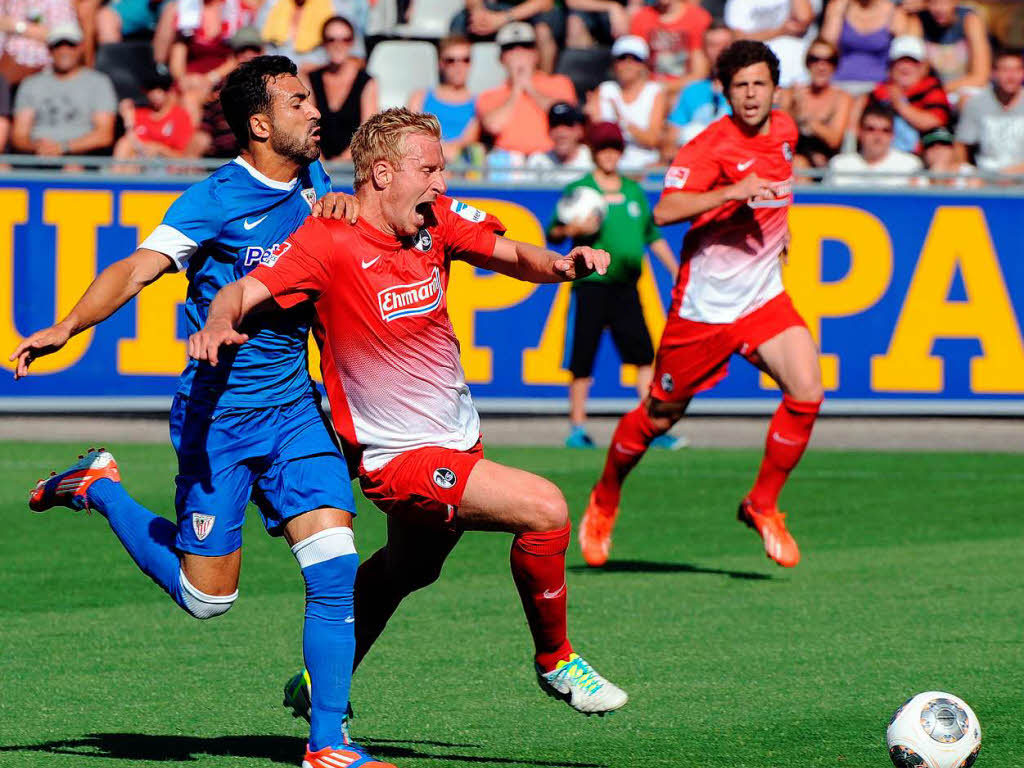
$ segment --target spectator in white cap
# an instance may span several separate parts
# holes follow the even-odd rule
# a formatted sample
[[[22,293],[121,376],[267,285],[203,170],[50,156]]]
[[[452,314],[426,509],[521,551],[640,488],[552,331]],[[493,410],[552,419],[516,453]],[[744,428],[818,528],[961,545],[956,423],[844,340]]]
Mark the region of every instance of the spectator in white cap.
[[[931,73],[924,41],[917,36],[905,35],[894,38],[890,48],[889,56],[890,62],[889,77],[885,82],[879,83],[869,95],[861,98],[861,108],[868,103],[887,105],[895,111],[893,148],[909,152],[917,152],[921,134],[941,126],[949,127],[951,120],[951,108],[940,81]]]
[[[495,38],[500,48],[500,61],[507,74],[506,82],[499,87],[485,91],[478,96],[476,104],[478,118],[484,133],[491,137],[494,149],[490,161],[507,167],[521,167],[530,155],[549,151],[553,147],[548,131],[547,114],[552,105],[561,100],[575,105],[576,95],[572,82],[564,75],[548,75],[538,70],[538,57],[534,28],[523,22],[514,22],[501,28]]]
[[[630,35],[621,37],[611,46],[614,80],[601,83],[593,97],[588,100],[588,110],[593,122],[611,122],[617,124],[625,137],[625,147],[619,166],[626,172],[658,164],[668,108],[667,98],[662,86],[651,79],[649,46],[643,38]]]
[[[534,41],[538,51],[540,70],[549,73],[553,73],[559,49],[565,41],[565,15],[561,3],[554,0],[466,0],[466,8],[453,18],[450,25],[451,34],[468,36],[473,42],[495,40],[501,45],[501,41],[496,39],[500,31],[512,24],[520,22],[529,24],[534,30]]]
[[[48,157],[108,153],[113,146],[115,117],[117,106],[115,91],[109,77],[83,65],[82,30],[75,24],[62,24],[50,29],[47,40],[52,59],[52,68],[26,78],[18,90],[15,101],[12,146],[18,152]]]

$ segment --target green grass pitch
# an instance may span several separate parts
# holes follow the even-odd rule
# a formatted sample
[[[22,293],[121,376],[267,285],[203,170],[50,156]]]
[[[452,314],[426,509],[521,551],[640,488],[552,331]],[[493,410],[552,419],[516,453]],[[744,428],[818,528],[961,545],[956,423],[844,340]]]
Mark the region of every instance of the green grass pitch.
[[[978,767],[1024,765],[1024,517],[1024,456],[810,452],[782,497],[804,558],[796,570],[783,570],[766,560],[755,534],[734,521],[734,509],[757,467],[757,451],[700,451],[650,454],[629,480],[610,566],[600,572],[584,569],[574,537],[569,556],[570,632],[578,649],[631,694],[627,708],[609,719],[585,718],[542,695],[533,679],[529,637],[508,571],[506,534],[467,534],[438,583],[408,600],[354,679],[354,736],[403,768],[630,768],[658,766],[697,768],[888,767],[883,735],[890,714],[907,696],[926,689],[950,690],[968,700],[980,717],[985,736]],[[0,444],[0,506],[3,522],[0,574],[0,766],[124,768],[142,766],[286,766],[300,763],[306,727],[280,708],[281,685],[299,665],[303,584],[284,542],[265,536],[254,514],[246,528],[240,598],[229,615],[204,624],[187,617],[133,566],[101,517],[59,510],[43,516],[29,514],[25,502],[29,486],[45,470],[65,465],[77,448],[51,444]],[[547,475],[564,490],[576,521],[604,456],[556,449],[494,448],[490,457]],[[149,507],[168,515],[172,507],[174,460],[169,446],[114,446],[128,490]],[[361,500],[356,540],[364,557],[382,543],[383,516]]]

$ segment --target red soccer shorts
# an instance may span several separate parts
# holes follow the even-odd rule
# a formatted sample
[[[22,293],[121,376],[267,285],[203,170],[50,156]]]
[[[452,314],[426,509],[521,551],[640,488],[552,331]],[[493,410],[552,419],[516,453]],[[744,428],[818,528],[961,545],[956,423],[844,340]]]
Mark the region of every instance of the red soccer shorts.
[[[692,321],[674,315],[669,318],[663,333],[656,358],[651,394],[656,399],[669,402],[687,399],[697,393],[711,388],[727,375],[729,357],[736,352],[757,365],[757,347],[790,327],[806,327],[805,323],[794,307],[787,293],[783,292],[752,312],[728,324],[711,324]]]
[[[364,495],[386,514],[403,519],[449,527],[453,525],[457,509],[461,502],[468,479],[474,467],[483,457],[483,447],[480,441],[468,451],[430,446],[409,451],[397,456],[381,468],[360,474],[360,484]]]

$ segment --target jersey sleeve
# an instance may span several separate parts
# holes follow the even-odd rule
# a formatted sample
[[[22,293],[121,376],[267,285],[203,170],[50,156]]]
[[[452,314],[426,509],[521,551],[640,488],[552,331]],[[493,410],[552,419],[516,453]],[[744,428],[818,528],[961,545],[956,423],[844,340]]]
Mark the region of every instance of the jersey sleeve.
[[[335,248],[329,224],[318,218],[310,218],[284,242],[268,252],[250,275],[265,286],[279,306],[286,309],[308,300],[316,300],[330,284]]]
[[[191,186],[170,206],[162,222],[139,246],[162,253],[169,257],[179,270],[184,269],[195,252],[203,243],[214,239],[219,235],[223,222],[223,209],[214,181],[204,181]]]
[[[483,266],[493,254],[497,236],[504,234],[506,229],[500,220],[488,213],[455,199],[442,197],[438,199],[437,206],[438,218],[444,232],[445,252],[447,257],[462,260],[477,266]]]
[[[714,135],[709,128],[703,132],[679,150],[666,173],[664,181],[663,195],[678,192],[700,193],[711,190],[721,173],[713,151]]]

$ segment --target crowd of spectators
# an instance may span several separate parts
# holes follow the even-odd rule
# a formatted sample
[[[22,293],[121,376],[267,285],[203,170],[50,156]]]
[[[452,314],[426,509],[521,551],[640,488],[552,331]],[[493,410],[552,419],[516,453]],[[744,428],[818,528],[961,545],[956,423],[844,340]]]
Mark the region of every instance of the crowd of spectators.
[[[907,176],[933,170],[933,183],[968,187],[1024,172],[1024,53],[1024,2],[1015,0],[466,0],[464,6],[449,6],[445,37],[424,33],[436,47],[438,72],[433,86],[406,88],[407,105],[439,116],[448,162],[509,180],[524,170],[549,181],[562,181],[593,166],[586,126],[614,122],[625,140],[620,169],[639,178],[656,171],[709,123],[730,112],[713,67],[719,53],[737,38],[763,40],[782,63],[779,108],[791,112],[801,132],[793,161],[811,177],[838,183],[907,184]],[[295,61],[322,114],[323,157],[345,162],[351,136],[360,123],[383,106],[382,96],[402,89],[401,77],[422,85],[424,74],[399,65],[368,71],[368,58],[377,42],[397,36],[416,40],[416,4],[442,9],[437,0],[0,0],[0,150],[39,157],[113,155],[122,170],[136,170],[144,159],[228,158],[238,151],[217,100],[222,82],[241,61],[265,53],[285,54]],[[473,70],[488,62],[478,52],[489,45],[496,74],[487,87],[474,86]]]

